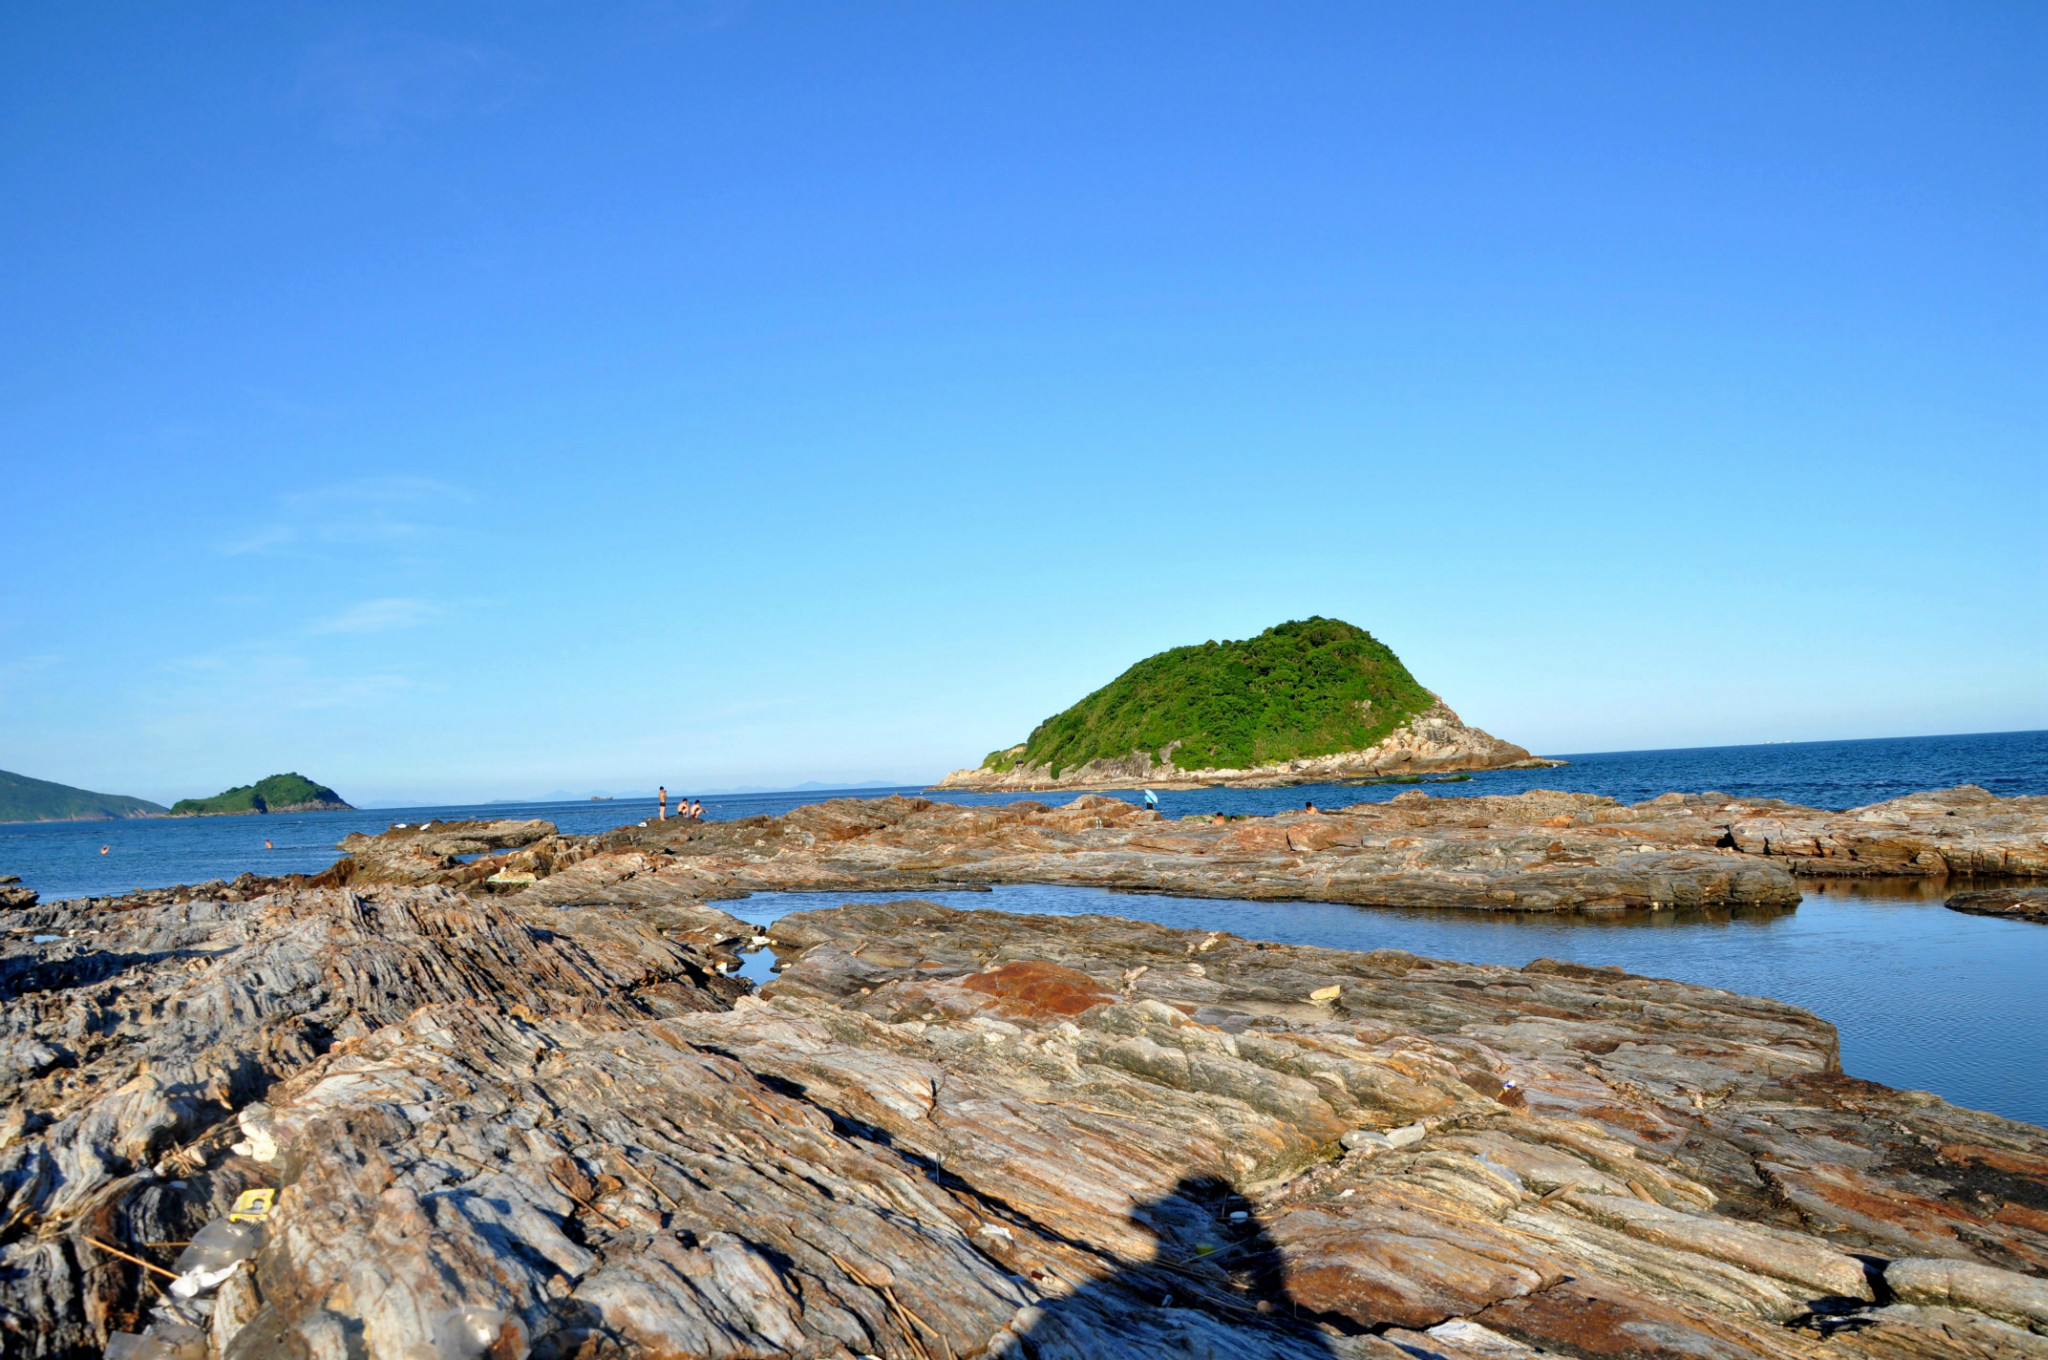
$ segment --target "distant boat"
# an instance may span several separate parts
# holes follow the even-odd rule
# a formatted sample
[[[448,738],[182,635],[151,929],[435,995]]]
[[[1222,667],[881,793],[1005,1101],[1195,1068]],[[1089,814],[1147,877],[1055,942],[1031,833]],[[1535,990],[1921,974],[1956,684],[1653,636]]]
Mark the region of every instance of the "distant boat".
[[[613,801],[613,796],[594,795],[590,797],[589,801]]]

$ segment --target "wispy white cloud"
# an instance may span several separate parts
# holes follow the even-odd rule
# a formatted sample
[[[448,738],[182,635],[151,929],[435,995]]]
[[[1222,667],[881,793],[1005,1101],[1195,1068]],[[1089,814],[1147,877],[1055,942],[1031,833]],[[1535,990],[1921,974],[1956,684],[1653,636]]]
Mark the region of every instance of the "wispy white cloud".
[[[234,556],[272,552],[286,547],[298,541],[298,534],[292,526],[278,524],[266,526],[231,539],[221,545],[220,549],[225,555]]]
[[[379,632],[418,626],[439,617],[441,611],[429,601],[413,598],[386,598],[364,601],[327,618],[319,620],[308,626],[307,631],[314,634],[355,634]]]
[[[323,546],[403,546],[425,543],[452,533],[451,512],[472,502],[471,494],[459,485],[409,474],[346,481],[279,496],[276,517],[269,523],[249,528],[222,543],[220,551],[229,556],[305,553]]]
[[[312,117],[326,137],[345,144],[377,144],[419,125],[495,114],[518,103],[544,79],[539,64],[490,45],[449,41],[415,32],[351,33],[310,50],[293,93],[294,103]]]
[[[412,677],[391,671],[338,671],[275,641],[231,645],[172,659],[164,666],[166,681],[150,695],[152,706],[193,720],[204,714],[223,727],[255,720],[256,715],[365,707],[421,688]],[[236,697],[232,704],[223,703],[222,681],[232,680]]]

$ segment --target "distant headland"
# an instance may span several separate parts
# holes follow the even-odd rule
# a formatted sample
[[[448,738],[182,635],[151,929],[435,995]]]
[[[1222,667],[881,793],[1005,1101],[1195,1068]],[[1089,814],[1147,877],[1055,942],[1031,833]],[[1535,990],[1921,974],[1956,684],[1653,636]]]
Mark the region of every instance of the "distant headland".
[[[100,820],[164,815],[168,810],[160,804],[128,796],[105,794],[0,770],[0,823],[70,820]]]
[[[208,798],[179,800],[168,810],[171,816],[239,815],[352,809],[333,789],[313,782],[296,773],[284,773],[270,776],[252,785],[235,787]]]
[[[1420,684],[1393,652],[1363,629],[1338,620],[1314,617],[1275,626],[1250,639],[1178,647],[1140,661],[1104,687],[1042,723],[1019,745],[989,753],[978,768],[953,771],[937,788],[994,790],[1290,785],[1481,769],[1542,767],[1557,764],[1465,724],[1440,698]]]

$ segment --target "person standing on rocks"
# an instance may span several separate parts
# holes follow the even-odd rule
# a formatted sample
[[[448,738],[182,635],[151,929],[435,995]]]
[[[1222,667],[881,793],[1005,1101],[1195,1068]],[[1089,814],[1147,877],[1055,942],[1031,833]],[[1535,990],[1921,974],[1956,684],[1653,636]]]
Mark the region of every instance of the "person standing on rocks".
[[[667,799],[665,786],[658,786],[658,797],[659,819],[665,821],[667,816]],[[681,808],[679,803],[679,813]]]

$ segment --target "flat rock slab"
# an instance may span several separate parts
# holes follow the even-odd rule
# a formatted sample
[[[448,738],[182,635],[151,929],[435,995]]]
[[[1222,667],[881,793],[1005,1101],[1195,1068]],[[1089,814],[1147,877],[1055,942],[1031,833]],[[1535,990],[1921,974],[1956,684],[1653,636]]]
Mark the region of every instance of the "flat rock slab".
[[[238,901],[170,894],[26,908],[57,943],[0,942],[5,1096],[0,1312],[10,1355],[64,1356],[168,1314],[136,1268],[92,1243],[159,1260],[253,1184],[283,1187],[266,1246],[201,1315],[212,1356],[425,1356],[452,1309],[502,1313],[497,1353],[537,1356],[1339,1356],[1492,1355],[1821,1357],[2027,1354],[2048,1256],[2048,1132],[1842,1076],[1832,1028],[1797,1007],[1550,960],[1515,969],[1272,945],[1106,917],[1030,918],[908,901],[791,915],[772,928],[782,973],[758,996],[717,970],[748,926],[685,900],[573,907],[431,887],[275,891]],[[266,1142],[234,1141],[259,1116]]]
[[[1362,904],[1492,910],[1586,912],[1668,908],[1791,909],[1801,896],[1794,876],[1938,878],[1952,873],[2048,876],[2048,798],[2001,798],[1966,785],[1839,813],[1712,794],[1671,794],[1629,807],[1595,795],[1534,791],[1515,797],[1433,797],[1416,790],[1386,802],[1269,817],[1164,819],[1123,800],[1088,794],[1058,809],[1028,801],[997,807],[963,807],[914,798],[835,800],[772,818],[627,827],[603,837],[583,874],[591,880],[607,874],[606,856],[647,855],[616,872],[671,879],[679,892],[890,890],[1024,883],[1059,883],[1222,898],[1320,900]]]
[[[1963,892],[1950,896],[1944,904],[1951,910],[1972,914],[2003,917],[2011,919],[2048,924],[2048,887],[2009,887],[2000,889]]]
[[[1783,911],[1797,907],[1798,876],[1939,878],[1951,874],[2048,875],[2048,798],[2003,799],[1966,785],[1839,813],[1712,794],[1668,795],[1629,807],[1600,796],[1536,790],[1514,797],[1433,797],[1416,790],[1386,802],[1265,817],[1164,819],[1123,800],[1087,794],[1057,809],[1031,800],[995,807],[966,807],[918,798],[844,799],[799,808],[785,815],[722,822],[658,821],[591,837],[559,836],[548,823],[475,823],[347,838],[349,857],[303,885],[440,884],[475,893],[517,893],[549,905],[707,901],[761,891],[903,891],[1045,883],[1245,900],[1302,900],[1468,910],[1586,913],[1672,909]]]

